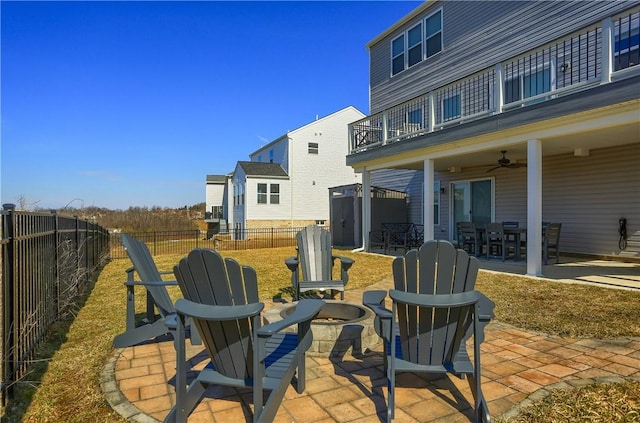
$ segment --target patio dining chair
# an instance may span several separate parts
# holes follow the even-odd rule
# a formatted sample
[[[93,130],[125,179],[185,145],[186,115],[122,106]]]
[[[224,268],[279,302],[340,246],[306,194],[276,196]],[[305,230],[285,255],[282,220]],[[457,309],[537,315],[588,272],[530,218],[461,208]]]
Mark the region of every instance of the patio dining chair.
[[[487,259],[494,257],[500,258],[504,262],[510,250],[513,250],[515,256],[515,249],[521,247],[516,244],[515,239],[511,239],[505,234],[503,224],[501,223],[487,223],[485,231],[486,247],[487,251],[486,255]]]
[[[562,223],[550,223],[544,228],[542,249],[543,253],[543,261],[545,265],[548,264],[549,253],[551,252],[553,254],[556,261],[556,264],[559,263],[559,242]]]

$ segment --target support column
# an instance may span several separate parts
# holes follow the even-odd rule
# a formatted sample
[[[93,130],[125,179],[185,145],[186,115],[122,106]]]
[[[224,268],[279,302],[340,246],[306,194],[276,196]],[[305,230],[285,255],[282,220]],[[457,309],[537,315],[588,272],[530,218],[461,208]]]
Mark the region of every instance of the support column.
[[[371,203],[372,205],[371,196],[371,172],[364,168],[362,172],[362,247],[365,251],[369,251],[370,246],[369,241],[369,235],[371,228]]]
[[[424,241],[430,240],[434,240],[434,218],[433,214],[434,192],[434,163],[433,159],[424,160],[423,170],[424,178],[423,191],[424,205],[423,209],[424,235]]]
[[[527,275],[538,276],[542,276],[542,145],[541,141],[536,139],[527,141],[527,251],[526,255],[527,259]]]

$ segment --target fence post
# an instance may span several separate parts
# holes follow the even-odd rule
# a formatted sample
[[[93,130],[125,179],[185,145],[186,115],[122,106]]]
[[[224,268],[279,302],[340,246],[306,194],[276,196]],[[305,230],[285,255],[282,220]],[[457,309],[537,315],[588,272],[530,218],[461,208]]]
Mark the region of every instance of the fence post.
[[[13,305],[14,287],[14,268],[15,264],[14,257],[14,218],[15,204],[3,204],[3,218],[2,239],[7,241],[4,249],[5,253],[2,259],[2,323],[2,368],[1,395],[3,409],[7,404],[7,400],[12,394],[14,389],[15,375],[13,363],[15,362],[15,351],[12,347],[15,339],[13,330],[14,322],[14,309]]]
[[[157,233],[155,230],[153,233],[153,255],[156,256],[157,254]]]
[[[272,226],[270,233],[271,231],[271,248],[275,247],[274,246],[274,229]]]
[[[196,229],[195,232],[195,248],[198,248],[199,244],[199,229]]]

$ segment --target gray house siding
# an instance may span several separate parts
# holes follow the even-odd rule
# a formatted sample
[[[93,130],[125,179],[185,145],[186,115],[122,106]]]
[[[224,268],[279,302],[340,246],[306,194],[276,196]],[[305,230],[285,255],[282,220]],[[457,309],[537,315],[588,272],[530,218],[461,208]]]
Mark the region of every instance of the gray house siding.
[[[397,170],[389,169],[372,172],[371,177],[371,185],[373,186],[405,192],[408,196],[408,206],[406,220],[410,222],[421,224],[423,215],[422,206],[422,194],[423,172],[412,170]]]
[[[640,257],[640,143],[594,150],[587,157],[577,157],[568,154],[543,157],[543,221],[562,222],[561,247],[562,252],[635,258]],[[463,169],[461,173],[436,173],[435,177],[445,189],[445,194],[441,195],[441,225],[434,227],[435,238],[455,240],[455,232],[450,223],[450,208],[451,182],[493,178],[495,196],[494,201],[495,221],[518,221],[523,228],[527,226],[527,203],[526,168],[512,169],[500,169],[487,174],[487,167],[481,166],[475,168]],[[624,216],[628,222],[628,246],[624,252],[618,249],[618,220]],[[421,177],[422,172],[417,172],[417,178]],[[418,223],[421,219],[412,221]]]
[[[519,2],[467,2],[443,1],[434,3],[424,11],[384,37],[370,44],[370,113],[376,113],[396,104],[489,67],[495,63],[521,54],[556,39],[559,34],[569,33],[596,23],[609,16],[625,9],[638,2],[617,1],[575,2],[549,1]],[[439,8],[443,11],[443,51],[391,77],[391,57],[390,46],[393,39]]]

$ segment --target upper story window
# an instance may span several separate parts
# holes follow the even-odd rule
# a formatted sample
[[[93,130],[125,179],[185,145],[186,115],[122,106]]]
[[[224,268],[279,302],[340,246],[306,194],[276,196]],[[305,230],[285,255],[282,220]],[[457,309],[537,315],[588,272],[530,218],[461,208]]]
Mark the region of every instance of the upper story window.
[[[310,142],[308,144],[308,154],[318,154],[319,150],[319,146],[318,143],[314,143]]]
[[[257,203],[260,204],[266,204],[267,202],[267,184],[265,183],[258,183],[257,186]]]
[[[423,56],[422,49],[422,24],[420,23],[409,30],[407,35],[408,41],[408,68],[422,61]]]
[[[395,38],[391,42],[391,76],[395,75],[442,51],[442,10],[440,9],[430,15],[425,19]]]
[[[405,69],[404,38],[405,40],[404,34],[403,34],[392,41],[392,76],[400,72]]]
[[[442,10],[439,10],[428,17],[425,21],[426,56],[428,58],[441,51],[442,51]]]
[[[274,159],[274,152],[271,148],[271,150],[269,150],[269,163],[273,163]]]
[[[271,184],[270,187],[270,203],[273,204],[279,204],[279,184]]]

